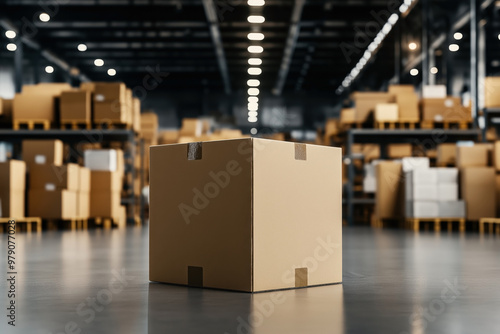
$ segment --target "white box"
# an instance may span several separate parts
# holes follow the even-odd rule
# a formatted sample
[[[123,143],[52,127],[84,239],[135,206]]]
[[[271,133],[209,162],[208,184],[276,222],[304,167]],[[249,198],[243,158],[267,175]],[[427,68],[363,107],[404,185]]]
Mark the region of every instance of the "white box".
[[[458,184],[448,183],[450,184],[438,184],[438,200],[441,201],[457,201],[458,199]]]
[[[112,149],[106,150],[88,150],[84,151],[84,165],[88,168],[93,171],[117,171],[117,151]]]
[[[446,98],[447,96],[447,90],[445,85],[425,85],[423,86],[423,90],[422,97],[425,98]]]
[[[438,190],[436,185],[424,185],[414,184],[410,187],[406,188],[405,194],[406,192],[405,201],[434,201],[438,200]]]
[[[466,208],[465,201],[449,201],[445,202],[440,202],[438,203],[439,209],[439,217],[444,218],[465,218],[466,214]]]
[[[436,168],[430,168],[426,169],[416,169],[412,171],[405,173],[405,177],[414,185],[436,185],[438,182],[438,172]]]
[[[375,177],[375,165],[370,163],[371,164],[365,164],[364,167],[364,176],[365,178],[370,177]]]
[[[458,168],[436,168],[437,170],[437,182],[440,184],[448,184],[452,183],[454,184],[458,184]]]
[[[375,193],[376,191],[376,178],[374,177],[365,177],[363,181],[363,192],[366,193]]]
[[[437,202],[433,201],[407,201],[405,206],[406,212],[406,218],[434,218],[439,217],[439,206]]]
[[[386,103],[382,104],[377,104],[375,108],[375,120],[381,122],[397,122],[399,119],[399,109],[398,104],[394,103]]]
[[[402,164],[403,172],[409,172],[418,169],[426,169],[430,168],[430,162],[429,158],[425,157],[407,157],[402,159]]]

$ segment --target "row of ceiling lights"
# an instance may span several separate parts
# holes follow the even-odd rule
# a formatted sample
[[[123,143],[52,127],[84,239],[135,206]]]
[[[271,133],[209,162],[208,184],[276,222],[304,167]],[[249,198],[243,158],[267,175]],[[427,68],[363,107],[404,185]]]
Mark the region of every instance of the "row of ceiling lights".
[[[252,41],[252,44],[246,50],[251,54],[248,60],[249,67],[247,73],[252,77],[247,81],[248,91],[247,89],[248,97],[248,103],[247,107],[248,111],[248,122],[255,123],[258,121],[259,99],[260,89],[259,91],[260,81],[253,76],[258,76],[262,74],[262,69],[259,67],[262,63],[262,59],[257,56],[264,51],[263,46],[257,45],[258,42],[264,40],[265,37],[263,33],[259,32],[252,32],[247,35],[248,40]],[[262,15],[249,15],[247,19],[249,23],[256,25],[261,24],[266,21]],[[247,4],[251,7],[261,7],[265,4],[265,0],[248,0]],[[252,128],[250,133],[255,134],[257,133],[257,128]]]

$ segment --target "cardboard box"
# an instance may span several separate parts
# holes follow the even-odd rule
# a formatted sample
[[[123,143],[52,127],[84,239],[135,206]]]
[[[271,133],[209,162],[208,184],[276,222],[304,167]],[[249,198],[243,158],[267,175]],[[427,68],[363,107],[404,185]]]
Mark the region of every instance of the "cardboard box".
[[[167,144],[172,144],[177,143],[179,134],[179,131],[175,130],[167,130],[169,131],[164,131],[160,132],[158,138],[158,142],[160,145]]]
[[[412,85],[389,85],[388,92],[389,94],[398,95],[415,94],[415,87]]]
[[[405,190],[406,193],[405,198],[408,201],[438,201],[438,187],[435,185],[422,185],[413,183],[407,183]]]
[[[371,162],[371,161],[376,159],[380,159],[381,154],[380,147],[378,144],[363,144],[365,145],[358,144],[354,144],[352,147],[352,153],[355,154],[363,154],[365,162]]]
[[[88,191],[78,191],[77,194],[77,202],[76,215],[77,217],[82,219],[86,219],[90,217],[90,192]]]
[[[126,105],[117,102],[113,102],[107,103],[94,103],[94,122],[98,123],[111,122],[113,123],[128,124],[129,117],[128,116],[128,110]]]
[[[61,166],[63,163],[63,145],[62,141],[58,140],[40,140],[23,140],[22,145],[22,153],[23,159],[27,164],[28,168],[33,165],[38,164],[51,164],[57,166]]]
[[[133,98],[133,109],[132,113],[133,117],[133,128],[135,132],[140,132],[141,130],[141,101],[137,98]]]
[[[340,125],[349,125],[355,123],[356,121],[355,114],[356,116],[356,110],[353,108],[345,108],[347,109],[342,109],[340,113]]]
[[[438,170],[435,168],[418,168],[405,173],[405,179],[407,183],[414,185],[430,185],[435,186],[438,182]]]
[[[496,203],[497,217],[499,217],[500,215],[500,174],[496,174],[495,178],[496,190]]]
[[[459,199],[458,194],[459,190],[458,189],[458,183],[452,184],[454,183],[444,184],[446,183],[442,183],[437,185],[437,190],[438,194],[437,199],[440,201],[456,201]]]
[[[457,148],[456,144],[452,143],[445,143],[443,144],[439,144],[437,147],[437,165],[440,166],[452,166],[456,165],[456,154]]]
[[[80,85],[80,90],[89,91],[87,92],[94,93],[96,84],[98,83],[94,82],[82,82]]]
[[[62,92],[60,99],[60,116],[61,122],[68,122],[75,121],[89,123],[91,122],[91,94],[89,91],[82,90],[78,91],[68,91]]]
[[[91,185],[90,190],[92,193],[97,192],[101,192],[105,191],[108,192],[113,191],[117,192],[122,190],[122,176],[119,172],[99,171],[91,171]]]
[[[500,107],[500,77],[486,77],[485,80],[485,107],[488,108],[496,108]]]
[[[390,161],[385,161],[379,163],[376,167],[377,186],[376,195],[375,215],[379,219],[385,219],[398,218],[402,217],[403,212],[402,209],[404,201],[404,188],[402,168],[402,163]]]
[[[89,192],[91,188],[91,170],[85,167],[80,167],[79,170],[79,191],[85,192]]]
[[[13,103],[13,112],[12,116],[14,121],[45,120],[52,122],[54,118],[56,106],[56,97],[59,97],[63,91],[71,90],[71,85],[64,83],[42,83],[44,84],[32,85],[25,85],[22,89],[22,93],[15,95]]]
[[[402,164],[403,172],[405,173],[419,169],[426,169],[430,168],[430,162],[429,158],[425,157],[406,157],[402,159]]]
[[[150,281],[252,292],[336,283],[342,282],[341,150],[337,148],[260,139],[242,139],[207,142],[200,144],[184,144],[157,146],[151,147],[150,230]],[[305,260],[327,241],[331,248],[323,259],[312,264]]]
[[[477,220],[481,218],[495,217],[496,213],[496,190],[495,169],[488,167],[469,167],[461,169],[461,198],[467,203],[467,219],[472,220]]]
[[[477,145],[477,144],[471,147],[467,146],[457,146],[456,153],[456,161],[457,167],[461,168],[470,167],[484,167],[488,166],[489,158],[489,147],[485,145]]]
[[[412,144],[391,144],[387,145],[387,156],[391,159],[399,159],[407,157],[411,157],[413,154],[413,149]]]
[[[418,96],[414,93],[407,93],[401,94],[396,95],[396,104],[398,105],[399,119],[401,121],[419,121],[420,119],[419,100]]]
[[[493,162],[493,166],[494,166],[496,171],[500,171],[500,141],[495,141],[493,149],[493,155],[492,153]]]
[[[105,83],[95,83],[94,88],[94,108],[101,104],[114,105],[118,106],[119,105],[125,107],[127,102],[126,95],[126,88],[125,84],[120,82],[110,83]]]
[[[77,192],[68,190],[61,190],[49,191],[38,189],[30,189],[28,192],[28,213],[30,217],[41,217],[45,219],[73,219],[77,217]]]
[[[399,114],[398,105],[395,103],[385,103],[381,104],[377,104],[375,108],[375,121],[380,122],[397,122],[399,119]]]
[[[425,121],[439,122],[446,121],[469,121],[471,118],[470,112],[462,106],[460,97],[447,97],[449,98],[435,99],[422,99],[422,119]]]
[[[30,189],[42,189],[47,191],[68,189],[66,190],[78,191],[80,184],[80,167],[76,164],[71,163],[63,166],[57,166],[49,164],[41,165],[32,165],[29,172],[30,180]]]
[[[439,206],[438,202],[434,201],[407,201],[405,204],[405,209],[406,211],[405,216],[408,218],[435,218],[439,217]]]
[[[439,217],[442,218],[465,218],[466,216],[466,204],[464,201],[460,201],[456,200],[458,201],[450,201],[438,202],[439,210]]]
[[[158,129],[159,125],[159,121],[158,116],[156,113],[152,112],[144,112],[140,114],[141,118],[141,129]]]
[[[331,136],[339,134],[340,130],[339,120],[335,118],[331,118],[333,119],[327,119],[325,123],[325,143],[328,144]]]
[[[84,165],[92,171],[118,171],[119,167],[118,154],[118,150],[110,149],[103,149],[99,150],[88,150],[84,151]]]
[[[377,104],[388,103],[395,103],[395,96],[392,94],[386,93],[372,92],[368,93],[360,92],[356,92],[353,96],[355,103],[355,118],[356,122],[364,122],[368,121],[370,116],[374,111]]]
[[[439,99],[446,98],[447,94],[447,89],[445,85],[424,85],[423,87],[422,98],[427,99]]]
[[[121,195],[119,191],[93,191],[92,189],[90,199],[90,216],[95,217],[116,218],[120,216]]]
[[[199,119],[191,118],[184,118],[182,121],[182,125],[180,131],[180,136],[182,137],[186,136],[187,137],[197,137],[202,135],[202,123]]]
[[[24,161],[14,160],[8,160],[10,161],[0,163],[0,216],[2,217],[21,218],[25,216],[25,201],[26,165]]]

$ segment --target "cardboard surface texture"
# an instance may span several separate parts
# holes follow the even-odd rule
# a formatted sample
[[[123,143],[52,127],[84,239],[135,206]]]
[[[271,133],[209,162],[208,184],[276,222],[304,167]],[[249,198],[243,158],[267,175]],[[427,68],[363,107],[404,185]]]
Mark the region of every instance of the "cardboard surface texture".
[[[437,162],[438,166],[454,166],[456,163],[456,148],[457,148],[456,144],[452,143],[445,143],[443,144],[439,144],[437,148]]]
[[[500,107],[500,77],[488,77],[486,78],[485,79],[485,107],[488,108],[496,108]]]
[[[63,163],[63,145],[62,141],[58,140],[23,140],[22,145],[22,153],[23,159],[27,164],[29,169],[31,165],[40,164],[52,164],[56,166],[61,166]]]
[[[469,167],[461,169],[461,198],[467,203],[467,219],[473,220],[477,220],[484,217],[495,217],[496,211],[496,192],[495,169],[487,167]]]
[[[60,118],[62,122],[71,122],[69,121],[85,122],[87,123],[91,121],[91,94],[89,91],[81,90],[79,91],[68,91],[62,92],[60,100]]]
[[[377,183],[375,213],[376,217],[380,219],[395,218],[401,217],[403,213],[402,210],[404,198],[404,188],[402,166],[399,162],[388,161],[386,162],[380,162],[376,167],[376,171]]]
[[[76,164],[71,163],[63,166],[57,166],[49,164],[41,165],[33,165],[30,169],[29,175],[30,179],[30,189],[61,190],[65,189],[73,191],[78,191],[80,187],[80,167]]]
[[[488,145],[475,145],[471,147],[465,146],[457,146],[456,152],[456,161],[457,167],[461,168],[470,167],[484,167],[488,166],[489,158],[489,153],[490,151]]]
[[[120,172],[98,171],[91,171],[91,183],[90,190],[93,194],[94,192],[111,191],[120,191],[122,188],[122,181]]]
[[[27,121],[28,120],[46,120],[52,122],[54,118],[56,106],[56,97],[59,97],[63,91],[71,90],[71,85],[64,83],[41,83],[43,84],[31,85],[26,85],[22,87],[22,93],[15,95],[13,103],[13,120]]]
[[[375,108],[375,120],[379,122],[397,122],[399,119],[399,111],[398,104],[394,103],[384,103],[380,104],[377,104]]]
[[[341,197],[341,150],[336,148],[248,138],[210,142],[159,146],[151,146],[150,253],[150,277],[152,281],[253,292],[342,282]],[[311,261],[306,260],[319,252],[322,258]]]
[[[386,103],[395,103],[395,96],[392,94],[380,92],[371,92],[367,93],[361,92],[356,92],[353,97],[355,101],[355,116],[356,122],[364,122],[368,120],[370,116],[374,111],[377,104]]]
[[[0,211],[2,217],[22,218],[25,214],[25,201],[26,165],[24,161],[14,160],[8,160],[10,161],[0,163],[0,196],[1,204]]]
[[[118,218],[120,215],[121,196],[120,191],[91,191],[90,200],[90,217]]]
[[[77,192],[66,190],[59,190],[49,191],[37,189],[30,189],[28,192],[28,215],[31,217],[41,217],[45,219],[71,219],[77,217]]]

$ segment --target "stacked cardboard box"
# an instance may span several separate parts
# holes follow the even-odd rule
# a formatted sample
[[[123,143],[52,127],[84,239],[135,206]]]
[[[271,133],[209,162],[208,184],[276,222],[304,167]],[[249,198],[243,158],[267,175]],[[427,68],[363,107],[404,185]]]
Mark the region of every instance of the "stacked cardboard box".
[[[397,122],[399,119],[399,111],[398,104],[394,103],[380,103],[375,106],[375,121],[378,122]]]
[[[499,108],[500,106],[500,77],[488,77],[486,78],[485,79],[485,107],[488,108]]]
[[[82,123],[91,124],[91,92],[84,90],[73,90],[71,91],[66,91],[62,92],[60,100],[60,117],[61,123],[69,123],[73,122],[78,123]]]
[[[390,159],[399,159],[407,157],[411,157],[413,154],[413,149],[412,144],[391,144],[387,145],[387,157]]]
[[[97,124],[104,123],[131,124],[131,118],[130,114],[131,110],[131,103],[129,98],[127,98],[127,90],[125,84],[117,82],[119,83],[96,83],[94,87],[93,103],[94,109],[94,120]]]
[[[179,135],[179,131],[175,130],[164,130],[166,131],[161,131],[158,136],[158,144],[162,145],[167,144],[173,144],[178,142]]]
[[[420,120],[420,116],[418,102],[418,96],[415,92],[415,89],[413,85],[389,85],[389,94],[393,94],[395,97],[396,103],[398,106],[399,120],[404,122],[409,121],[416,122]]]
[[[25,201],[26,165],[24,161],[14,160],[8,160],[8,161],[0,163],[0,217],[21,218],[25,216]]]
[[[466,108],[462,106],[461,99],[458,97],[447,97],[445,98],[426,98],[422,99],[422,120],[431,122],[454,121],[471,121],[471,116],[470,111]]]
[[[376,194],[375,215],[377,219],[397,219],[403,217],[403,211],[402,213],[404,195],[403,194],[403,180],[402,163],[394,161],[382,161],[376,165]]]
[[[370,116],[374,116],[373,115],[377,104],[390,103],[395,103],[395,96],[392,94],[381,92],[370,92],[366,93],[364,92],[357,92],[353,95],[355,102],[355,118],[356,122],[365,122],[369,120]]]
[[[340,127],[344,128],[350,126],[356,122],[356,117],[355,119],[356,114],[356,110],[353,108],[349,108],[345,109],[342,109],[340,113]]]
[[[456,155],[457,147],[455,143],[446,143],[442,144],[437,145],[437,166],[442,167],[455,166],[456,164]]]

